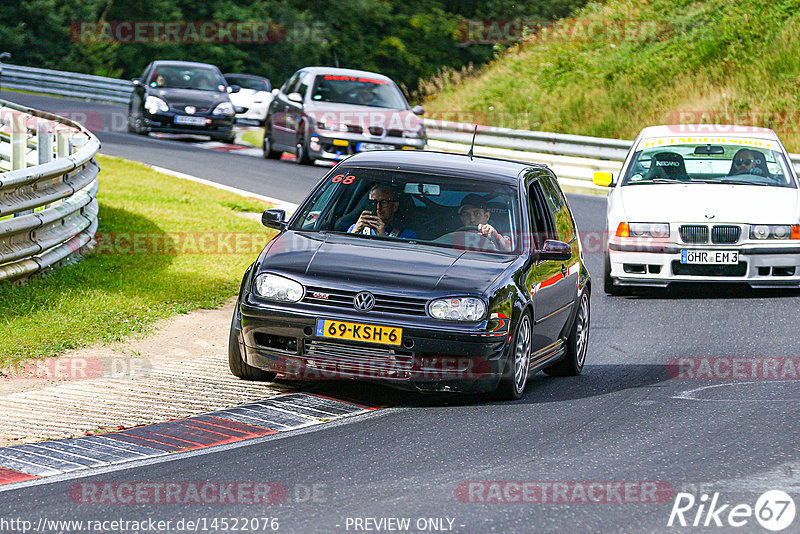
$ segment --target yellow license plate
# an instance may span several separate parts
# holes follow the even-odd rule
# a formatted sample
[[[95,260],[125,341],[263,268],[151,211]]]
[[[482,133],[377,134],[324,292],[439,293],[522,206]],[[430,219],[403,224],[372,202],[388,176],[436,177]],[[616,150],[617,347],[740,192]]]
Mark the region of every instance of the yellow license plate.
[[[347,322],[329,320],[318,318],[316,324],[316,335],[322,337],[395,345],[400,345],[402,340],[402,328],[380,326]]]

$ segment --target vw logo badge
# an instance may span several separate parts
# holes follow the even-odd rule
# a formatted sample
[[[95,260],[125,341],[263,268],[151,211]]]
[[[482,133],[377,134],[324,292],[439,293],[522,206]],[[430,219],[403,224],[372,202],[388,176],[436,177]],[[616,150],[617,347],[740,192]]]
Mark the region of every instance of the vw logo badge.
[[[359,311],[366,312],[371,311],[375,304],[375,296],[371,293],[367,291],[364,291],[359,293],[355,296],[353,301],[355,309]]]
[[[194,114],[196,110],[197,109],[193,106],[187,106],[186,105],[185,110],[187,114]]]

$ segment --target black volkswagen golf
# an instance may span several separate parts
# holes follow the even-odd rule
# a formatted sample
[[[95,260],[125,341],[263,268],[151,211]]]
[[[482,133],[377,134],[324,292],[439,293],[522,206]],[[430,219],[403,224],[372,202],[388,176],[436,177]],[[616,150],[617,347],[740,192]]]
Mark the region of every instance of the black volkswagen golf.
[[[271,380],[278,376],[301,380],[350,378],[379,381],[396,387],[426,391],[496,392],[500,398],[516,399],[522,396],[529,376],[539,370],[562,376],[580,374],[585,361],[590,324],[590,276],[584,264],[574,219],[553,173],[547,166],[456,154],[399,151],[359,153],[331,169],[287,223],[282,210],[266,210],[262,223],[279,230],[244,276],[231,328],[228,359],[232,373],[242,379]]]

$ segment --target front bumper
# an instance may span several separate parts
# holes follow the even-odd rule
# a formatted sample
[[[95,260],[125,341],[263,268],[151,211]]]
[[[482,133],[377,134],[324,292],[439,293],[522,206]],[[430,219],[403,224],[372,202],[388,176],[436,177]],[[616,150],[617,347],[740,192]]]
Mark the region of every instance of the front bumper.
[[[426,142],[425,138],[383,137],[375,137],[353,133],[341,133],[322,131],[312,133],[309,137],[308,154],[315,159],[339,160],[360,152],[365,151],[364,144],[380,145],[385,146],[390,150],[424,150]]]
[[[619,286],[666,286],[673,282],[699,282],[746,283],[758,288],[800,287],[800,243],[757,243],[749,242],[732,245],[720,245],[716,244],[692,245],[676,243],[652,244],[633,243],[618,238],[609,242],[608,253],[612,277]],[[682,250],[734,251],[739,253],[738,265],[690,265],[681,263]]]
[[[186,115],[171,112],[152,114],[145,111],[144,116],[144,122],[147,128],[153,132],[194,135],[207,135],[213,138],[226,138],[230,136],[233,130],[234,117],[227,117],[213,116],[208,114]],[[176,116],[196,117],[204,120],[204,124],[200,125],[190,125],[178,124],[174,121]]]
[[[277,305],[271,306],[245,301],[240,304],[242,328],[239,337],[243,356],[249,365],[279,374],[289,379],[309,380],[354,379],[380,382],[397,388],[421,391],[489,392],[494,390],[501,378],[510,344],[507,333],[486,332],[468,328],[456,329],[439,329],[432,319],[421,319],[431,324],[421,324],[419,319],[397,316],[369,315],[330,310],[318,311],[297,311]],[[318,317],[335,320],[403,328],[402,345],[393,346],[338,340],[316,336],[315,325]]]

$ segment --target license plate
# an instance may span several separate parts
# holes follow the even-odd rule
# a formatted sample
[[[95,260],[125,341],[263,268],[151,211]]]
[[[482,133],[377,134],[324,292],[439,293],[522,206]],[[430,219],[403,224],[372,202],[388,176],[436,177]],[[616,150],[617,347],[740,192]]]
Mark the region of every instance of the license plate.
[[[206,119],[202,117],[176,115],[174,119],[176,124],[191,125],[205,125]]]
[[[366,151],[389,150],[396,150],[394,145],[381,144],[371,143],[365,143],[364,142],[356,144],[356,151]]]
[[[720,251],[698,250],[681,250],[681,264],[738,264],[739,260],[739,253],[735,251]]]
[[[316,324],[316,336],[365,342],[395,345],[400,345],[402,340],[402,328],[379,326],[364,324],[329,320],[318,318]]]

